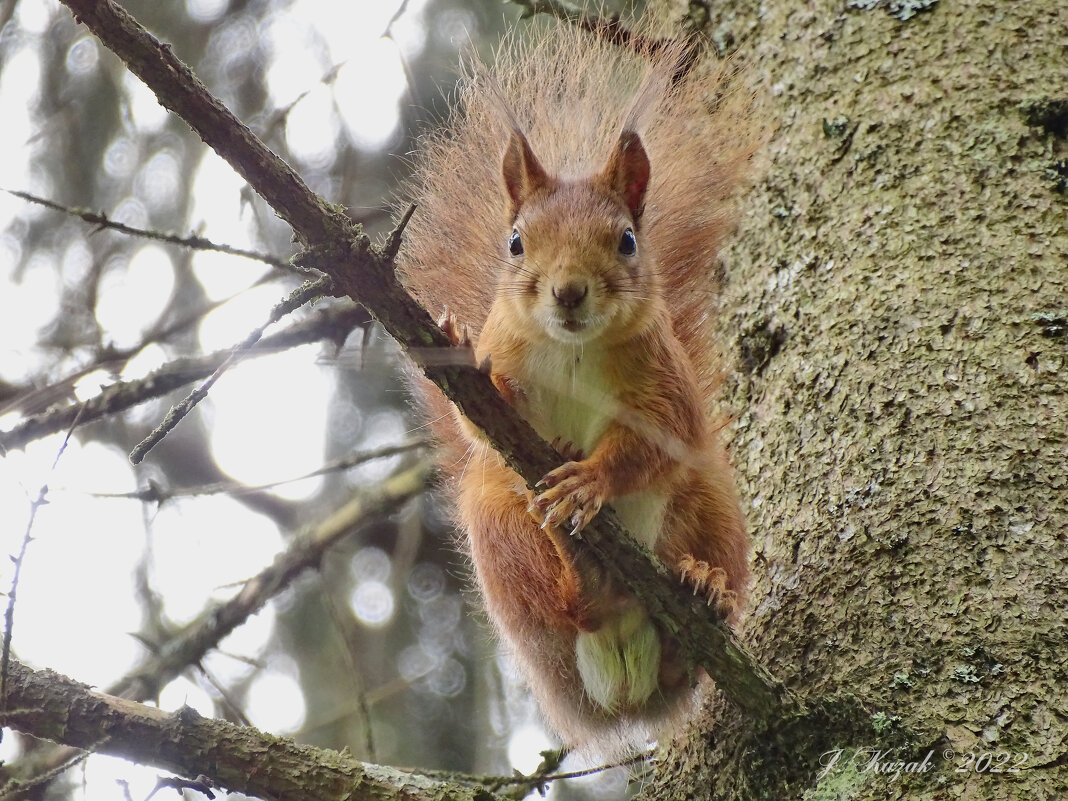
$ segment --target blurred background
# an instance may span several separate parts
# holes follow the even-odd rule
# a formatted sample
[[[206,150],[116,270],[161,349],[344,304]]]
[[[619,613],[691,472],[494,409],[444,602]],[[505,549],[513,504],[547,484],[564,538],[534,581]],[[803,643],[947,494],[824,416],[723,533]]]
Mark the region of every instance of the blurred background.
[[[227,371],[200,405],[137,467],[127,453],[303,279],[285,263],[294,251],[289,231],[240,179],[54,0],[0,0],[0,190],[0,209],[0,548],[16,557],[25,547],[14,615],[13,654],[101,688],[113,687],[212,613],[301,536],[313,532],[358,491],[372,493],[389,476],[426,462],[419,425],[410,413],[399,350],[361,311],[342,301],[319,301],[270,327],[260,348]],[[415,493],[394,512],[362,523],[312,570],[304,571],[182,675],[140,693],[167,710],[182,706],[393,766],[499,773],[534,770],[551,741],[484,624],[445,516],[426,493]],[[520,17],[516,6],[475,0],[184,0],[127,0],[123,5],[192,68],[209,89],[329,201],[342,204],[376,241],[393,225],[392,205],[418,137],[447,115],[461,48],[489,49]],[[121,799],[120,779],[138,801],[154,787],[158,771],[95,755],[36,795],[56,799]],[[7,732],[0,747],[6,778],[52,763],[50,747]],[[556,798],[620,796],[627,779],[620,769],[552,788]],[[83,418],[60,454],[71,420],[55,413],[95,399],[108,410],[98,419]],[[205,248],[202,240],[258,254],[241,256]],[[4,561],[0,590],[10,589],[15,564]],[[360,459],[387,445],[406,448],[387,457]],[[115,224],[180,240],[153,239],[116,229]]]

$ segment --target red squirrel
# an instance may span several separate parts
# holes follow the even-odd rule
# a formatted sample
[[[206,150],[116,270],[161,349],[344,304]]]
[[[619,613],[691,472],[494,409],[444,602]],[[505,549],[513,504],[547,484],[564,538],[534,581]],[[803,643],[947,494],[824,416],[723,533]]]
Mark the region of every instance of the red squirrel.
[[[476,66],[462,83],[460,110],[445,131],[428,141],[417,165],[414,200],[417,206],[400,263],[401,276],[428,308],[448,308],[441,325],[457,344],[471,344],[499,391],[561,454],[563,464],[530,490],[435,387],[421,387],[427,416],[444,452],[442,467],[458,528],[463,532],[487,615],[520,667],[548,721],[568,745],[617,754],[663,732],[693,707],[692,672],[640,603],[568,539],[609,503],[627,529],[676,575],[735,622],[747,595],[749,541],[711,403],[722,364],[707,322],[717,296],[716,255],[735,218],[730,198],[745,181],[759,137],[743,93],[726,91],[724,74],[697,69],[677,81],[681,48],[633,53],[562,26],[527,43],[505,45],[492,68]]]

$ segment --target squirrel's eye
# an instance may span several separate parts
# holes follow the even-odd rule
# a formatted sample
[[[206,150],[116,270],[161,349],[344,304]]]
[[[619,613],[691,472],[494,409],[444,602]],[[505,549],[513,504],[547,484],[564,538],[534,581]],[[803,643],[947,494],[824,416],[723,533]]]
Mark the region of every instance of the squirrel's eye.
[[[633,232],[631,228],[626,228],[622,235],[619,244],[619,254],[626,256],[633,256],[636,252],[636,240]]]
[[[509,251],[512,256],[518,256],[524,253],[523,245],[519,233],[517,229],[513,229],[509,239]]]

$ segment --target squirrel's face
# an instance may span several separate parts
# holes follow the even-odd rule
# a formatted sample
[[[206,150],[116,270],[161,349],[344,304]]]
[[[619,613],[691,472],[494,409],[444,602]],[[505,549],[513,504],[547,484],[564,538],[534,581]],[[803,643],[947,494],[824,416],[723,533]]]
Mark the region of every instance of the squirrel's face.
[[[498,296],[517,320],[557,341],[572,344],[586,344],[600,339],[621,340],[637,334],[648,315],[653,276],[638,224],[623,205],[607,197],[588,180],[556,184],[549,193],[531,198],[519,212],[505,243],[505,271]]]
[[[549,174],[540,164],[523,133],[514,130],[503,159],[502,178],[511,203],[513,227],[507,238],[505,260],[508,270],[498,295],[518,320],[556,340],[572,344],[626,340],[640,332],[660,294],[656,289],[652,258],[646,252],[639,229],[650,172],[650,162],[638,135],[625,128],[601,171],[580,180],[562,180]]]

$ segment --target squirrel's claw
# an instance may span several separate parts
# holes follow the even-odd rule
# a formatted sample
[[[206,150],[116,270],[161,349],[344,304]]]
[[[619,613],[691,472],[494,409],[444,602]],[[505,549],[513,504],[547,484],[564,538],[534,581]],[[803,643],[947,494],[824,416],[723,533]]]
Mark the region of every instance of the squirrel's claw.
[[[461,325],[447,307],[444,307],[443,312],[437,321],[439,326],[454,345],[460,347],[470,348],[472,344],[470,338],[469,331],[466,325]]]
[[[528,503],[527,511],[534,519],[540,527],[544,527],[544,522],[545,516],[543,511],[537,506],[537,497],[533,491],[528,489],[526,492]]]
[[[572,442],[563,438],[558,436],[552,440],[551,445],[566,461],[577,462],[582,461],[585,457],[584,452]]]
[[[726,572],[721,568],[711,566],[707,561],[695,559],[692,555],[685,555],[678,561],[677,566],[683,582],[692,586],[694,595],[699,594],[707,598],[707,604],[714,607],[717,613],[727,619],[737,610],[737,593],[727,588],[726,584],[728,577]]]
[[[541,522],[542,527],[568,525],[572,535],[576,535],[590,522],[600,509],[606,499],[606,491],[599,473],[587,463],[571,461],[565,464],[546,475],[536,486],[547,488],[534,498],[534,507],[544,515]]]

